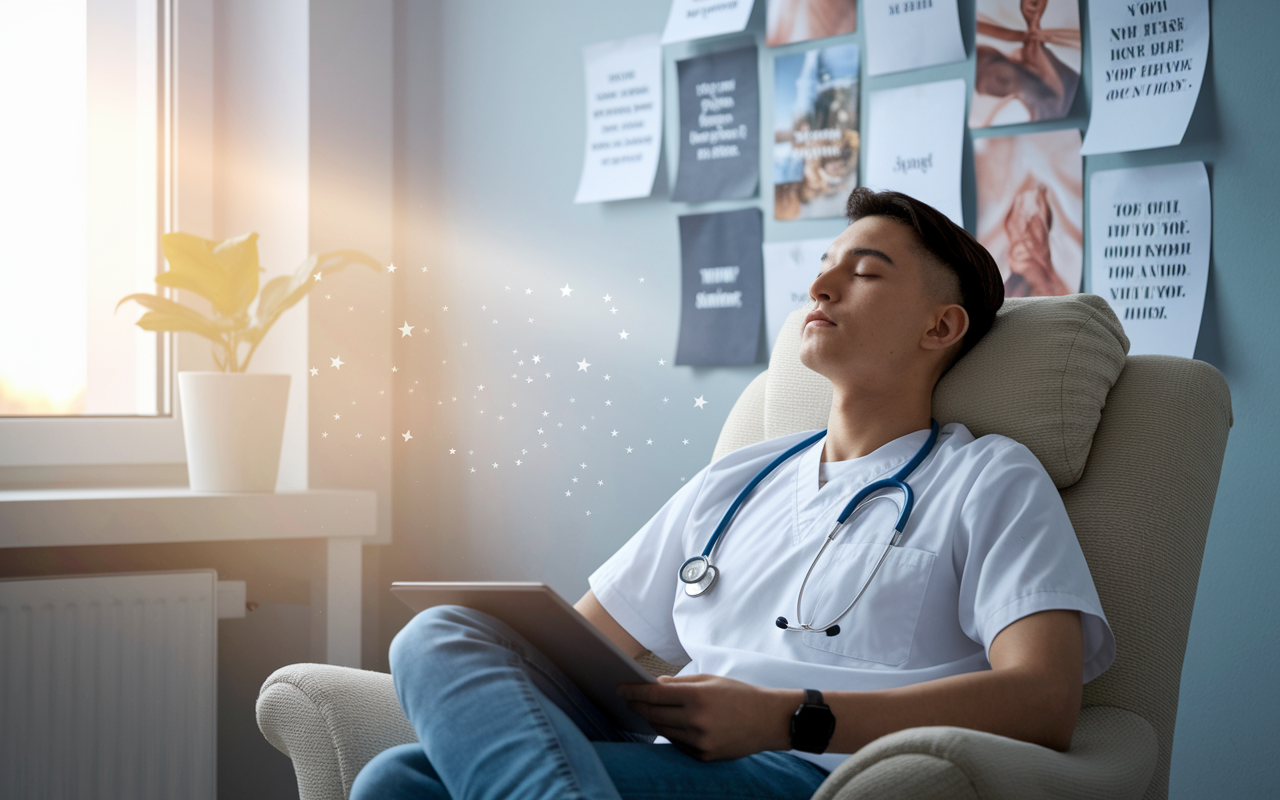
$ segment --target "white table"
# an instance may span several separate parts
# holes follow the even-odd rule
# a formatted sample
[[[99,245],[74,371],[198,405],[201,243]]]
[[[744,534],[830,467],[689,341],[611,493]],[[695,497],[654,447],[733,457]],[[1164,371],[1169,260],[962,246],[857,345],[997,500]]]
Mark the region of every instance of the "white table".
[[[293,539],[324,539],[326,550],[316,584],[323,592],[312,605],[312,616],[321,615],[317,627],[324,632],[324,653],[327,664],[360,667],[361,620],[362,540],[376,535],[376,492],[369,490],[318,490],[271,493],[206,493],[178,487],[145,488],[44,489],[0,491],[0,548],[11,548]]]

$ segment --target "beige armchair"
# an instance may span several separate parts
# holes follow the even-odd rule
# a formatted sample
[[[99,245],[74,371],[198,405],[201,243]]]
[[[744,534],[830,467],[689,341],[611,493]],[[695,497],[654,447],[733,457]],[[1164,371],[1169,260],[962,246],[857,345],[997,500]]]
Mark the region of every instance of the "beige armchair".
[[[1062,493],[1117,642],[1117,658],[1109,670],[1086,686],[1072,747],[1065,753],[994,735],[953,727],[913,728],[883,737],[848,758],[819,788],[814,800],[977,798],[984,800],[1042,798],[1166,798],[1182,664],[1201,561],[1231,419],[1229,391],[1221,375],[1206,363],[1174,357],[1126,355],[1129,344],[1112,310],[1093,294],[1006,302],[991,332],[943,378],[935,394],[935,416],[940,422],[961,421],[977,436],[997,432],[1021,441],[1037,455]],[[264,682],[257,705],[258,724],[270,742],[293,759],[302,800],[345,800],[358,770],[382,749],[417,739],[399,708],[389,674],[302,663],[279,670]],[[745,389],[723,427],[714,457],[753,442],[826,425],[831,385],[798,363],[800,312],[796,312],[779,336],[768,368]],[[670,669],[651,657],[643,660],[653,672]]]

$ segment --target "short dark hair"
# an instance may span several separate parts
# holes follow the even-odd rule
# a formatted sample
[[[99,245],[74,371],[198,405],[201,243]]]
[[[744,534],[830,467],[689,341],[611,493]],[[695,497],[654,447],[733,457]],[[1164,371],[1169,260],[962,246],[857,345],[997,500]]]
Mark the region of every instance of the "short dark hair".
[[[921,246],[956,275],[959,281],[962,304],[969,317],[969,327],[956,358],[964,355],[986,334],[1004,300],[1004,284],[997,264],[989,252],[965,230],[935,208],[903,193],[891,191],[874,191],[865,187],[857,187],[849,196],[846,207],[846,215],[850,223],[869,216],[883,216],[897,219],[913,229]]]

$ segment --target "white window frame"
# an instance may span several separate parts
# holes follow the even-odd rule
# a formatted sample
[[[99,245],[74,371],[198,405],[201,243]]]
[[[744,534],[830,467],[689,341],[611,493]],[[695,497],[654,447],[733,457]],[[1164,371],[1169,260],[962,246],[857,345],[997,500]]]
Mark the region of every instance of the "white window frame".
[[[166,26],[162,87],[169,110],[164,131],[163,230],[211,231],[213,215],[213,0],[169,0],[161,5],[161,25]],[[197,349],[185,352],[178,345],[187,335],[163,334],[160,350],[164,357],[164,382],[170,394],[165,404],[171,413],[155,416],[0,417],[0,468],[49,467],[66,466],[68,476],[82,474],[74,468],[97,465],[186,464],[180,404],[177,397],[176,376],[179,369],[213,369],[208,356]],[[41,471],[56,480],[57,469]]]

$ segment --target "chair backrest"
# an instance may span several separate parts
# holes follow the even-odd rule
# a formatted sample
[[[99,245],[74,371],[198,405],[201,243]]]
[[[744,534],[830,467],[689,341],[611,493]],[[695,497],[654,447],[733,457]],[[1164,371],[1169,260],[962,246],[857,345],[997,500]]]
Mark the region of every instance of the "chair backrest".
[[[998,432],[1023,443],[1038,457],[1061,492],[1117,642],[1117,659],[1105,673],[1085,686],[1083,706],[1112,705],[1140,714],[1155,728],[1161,752],[1146,798],[1166,798],[1181,671],[1202,556],[1232,416],[1228,388],[1219,371],[1201,361],[1165,356],[1127,356],[1128,340],[1110,307],[1096,295],[1071,295],[1063,298],[1007,299],[990,333],[946,374],[934,394],[934,414],[940,423],[960,421],[977,436]],[[749,384],[728,416],[715,451],[714,458],[750,443],[825,426],[831,402],[830,382],[801,365],[798,355],[803,309],[792,313],[776,342],[768,368]]]

